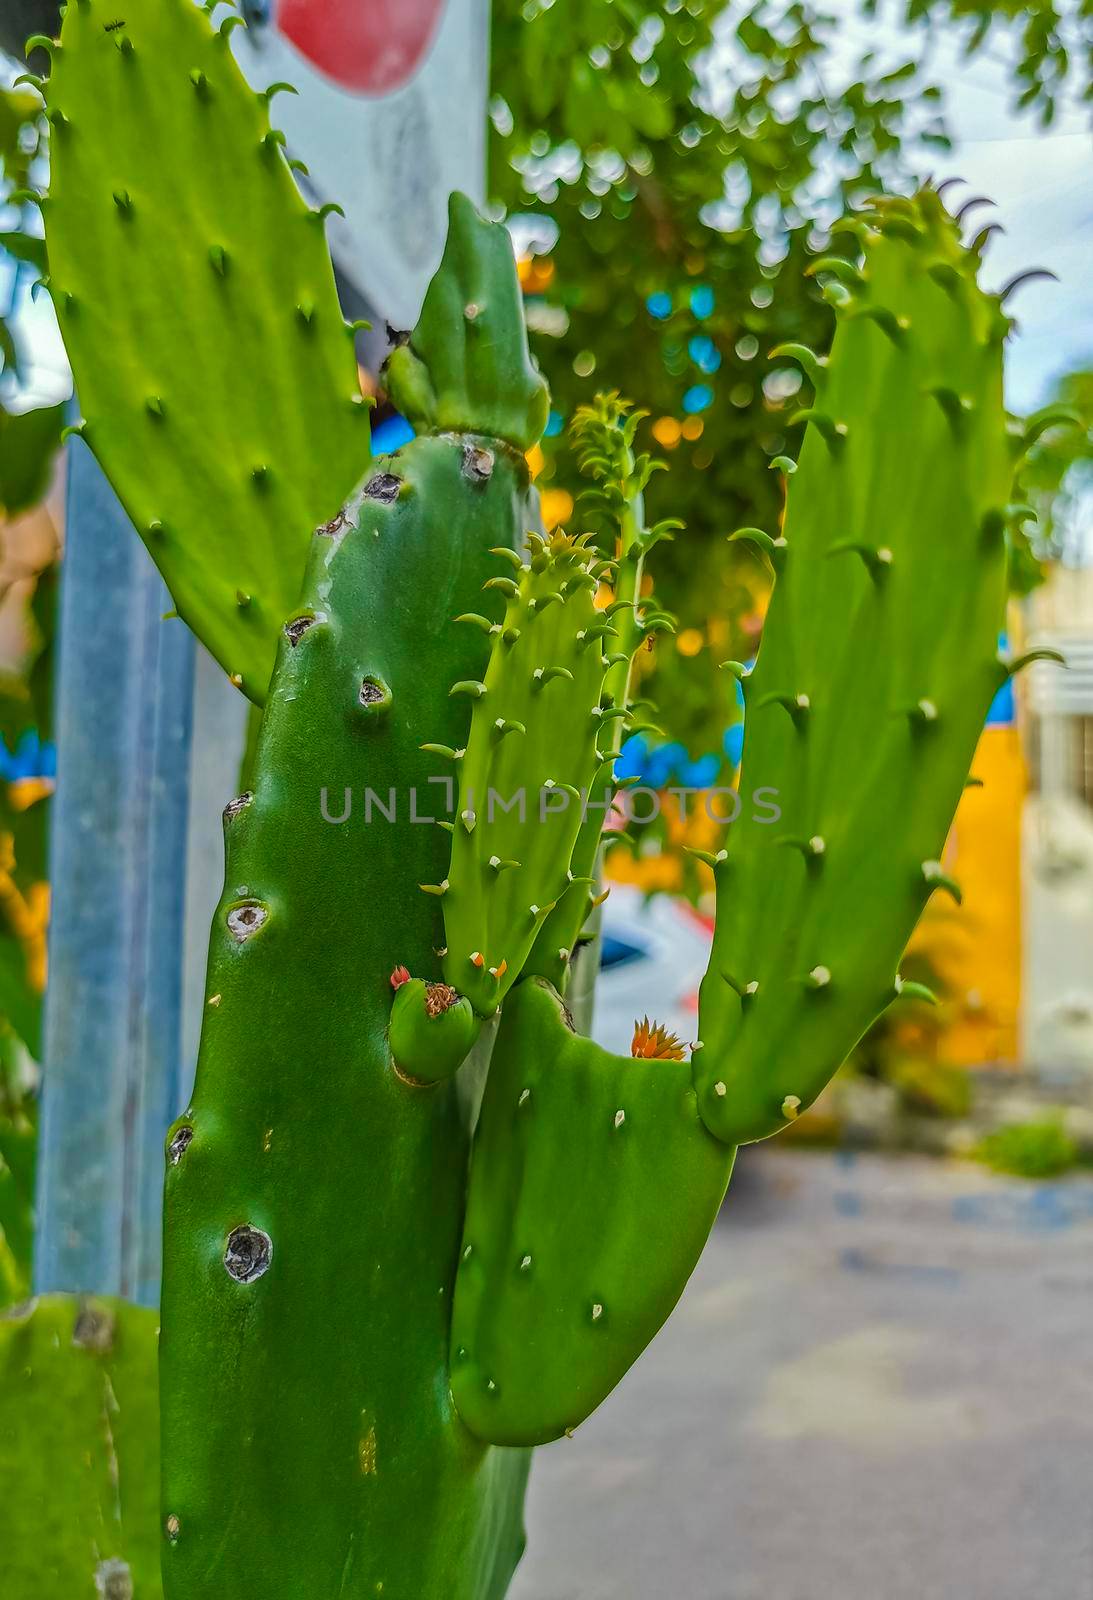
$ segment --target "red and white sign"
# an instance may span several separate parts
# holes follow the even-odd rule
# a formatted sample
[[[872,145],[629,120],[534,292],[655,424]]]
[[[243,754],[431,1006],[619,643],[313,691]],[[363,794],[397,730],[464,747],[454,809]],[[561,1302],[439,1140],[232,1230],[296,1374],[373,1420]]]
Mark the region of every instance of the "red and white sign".
[[[308,165],[308,195],[317,202],[337,201],[346,219],[331,215],[326,228],[336,262],[382,316],[398,327],[412,327],[444,244],[448,193],[458,188],[481,200],[484,181],[488,50],[488,0],[274,0],[268,19],[231,32],[231,44],[249,81],[259,90],[276,81],[293,83],[298,96],[279,95],[273,103],[274,123],[285,131],[290,153]]]
[[[416,72],[435,33],[444,7],[443,0],[281,0],[276,24],[309,61],[331,79],[345,88],[372,95],[382,95],[399,88]]]

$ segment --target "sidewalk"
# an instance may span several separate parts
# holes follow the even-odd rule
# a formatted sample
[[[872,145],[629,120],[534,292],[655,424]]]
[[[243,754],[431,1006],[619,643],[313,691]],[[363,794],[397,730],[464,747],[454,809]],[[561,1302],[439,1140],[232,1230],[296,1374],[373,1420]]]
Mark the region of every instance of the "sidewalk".
[[[991,1177],[979,1168],[914,1157],[839,1156],[769,1149],[744,1151],[719,1225],[673,1319],[625,1381],[575,1437],[540,1451],[531,1478],[528,1552],[509,1600],[1030,1600],[1089,1600],[1093,1595],[1093,1176],[1039,1185]]]

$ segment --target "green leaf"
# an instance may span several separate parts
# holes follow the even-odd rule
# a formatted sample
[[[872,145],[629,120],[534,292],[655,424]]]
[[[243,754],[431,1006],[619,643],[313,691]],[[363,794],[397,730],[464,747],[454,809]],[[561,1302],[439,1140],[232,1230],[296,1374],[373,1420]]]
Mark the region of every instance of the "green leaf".
[[[31,988],[27,977],[25,956],[21,944],[6,928],[0,932],[0,1017],[5,1018],[36,1061],[41,1059],[41,1023],[42,997]]]
[[[36,1130],[34,1123],[21,1106],[8,1107],[5,1103],[4,1064],[0,1061],[0,1310],[25,1298],[30,1291],[34,1229]],[[15,1036],[9,1032],[0,1037],[0,1052],[10,1054],[17,1049]]]
[[[23,128],[41,113],[42,103],[38,95],[25,88],[0,89],[0,162],[7,168],[20,154],[20,136]]]
[[[52,738],[53,722],[53,686],[56,626],[58,605],[59,566],[55,564],[39,575],[30,605],[30,609],[37,636],[36,644],[32,647],[28,673],[28,682],[34,717],[34,724],[43,742]]]
[[[45,493],[64,421],[64,404],[16,414],[0,411],[0,507],[9,517],[36,505]]]
[[[53,460],[59,445],[65,407],[61,404],[18,414],[10,414],[0,409],[0,509],[11,517],[39,503],[48,486]]]
[[[16,231],[0,232],[0,248],[20,261],[34,265],[43,275],[47,269],[47,253],[44,239],[24,232]]]

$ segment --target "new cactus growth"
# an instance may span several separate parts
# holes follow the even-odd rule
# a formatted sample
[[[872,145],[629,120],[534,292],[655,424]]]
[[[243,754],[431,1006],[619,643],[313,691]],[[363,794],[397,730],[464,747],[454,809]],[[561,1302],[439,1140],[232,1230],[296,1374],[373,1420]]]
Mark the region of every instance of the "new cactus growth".
[[[480,434],[525,451],[539,440],[547,421],[549,401],[547,386],[529,356],[519,285],[512,268],[510,243],[503,229],[484,233],[473,206],[460,198],[450,209],[447,254],[450,270],[431,281],[417,325],[407,341],[392,352],[385,371],[389,391],[404,414],[423,431]],[[489,462],[477,461],[481,476],[488,476]]]
[[[777,574],[759,662],[748,678],[744,786],[777,790],[778,820],[741,819],[717,855],[718,923],[691,1053],[646,1018],[626,1058],[576,1034],[562,998],[594,907],[606,798],[623,733],[643,724],[630,687],[634,651],[672,621],[643,589],[646,556],[677,524],[646,525],[643,494],[656,464],[635,448],[641,416],[612,396],[579,413],[575,439],[592,486],[591,527],[536,536],[525,456],[546,419],[546,388],[529,358],[509,237],[454,195],[447,246],[415,331],[391,356],[386,381],[418,436],[398,454],[374,462],[320,225],[296,192],[279,141],[208,17],[185,0],[159,0],[119,28],[100,0],[72,0],[45,95],[57,135],[47,221],[53,287],[94,447],[160,562],[183,615],[265,711],[248,789],[225,807],[225,886],[212,928],[199,1071],[191,1107],[168,1133],[160,1374],[164,1479],[159,1531],[166,1600],[501,1600],[519,1556],[528,1446],[572,1429],[610,1392],[673,1308],[722,1202],[737,1144],[777,1132],[809,1105],[869,1023],[899,992],[898,960],[928,895],[953,888],[942,864],[945,838],[991,694],[1011,668],[997,659],[1015,455],[1000,402],[1004,315],[935,192],[881,204],[853,223],[863,260],[817,263],[839,322],[829,359],[791,348],[817,390],[782,529],[741,529]]]
[[[446,983],[411,978],[406,969],[396,969],[398,977],[391,977],[396,993],[392,1007],[388,1035],[393,1063],[401,1075],[419,1083],[433,1083],[453,1074],[465,1060],[476,1041],[481,1025],[468,999]]]
[[[671,518],[647,528],[644,513],[644,491],[652,474],[665,464],[633,449],[637,428],[644,415],[614,394],[597,397],[593,404],[577,409],[572,430],[582,471],[592,480],[583,498],[608,529],[611,553],[596,568],[606,586],[603,616],[611,625],[601,703],[605,711],[596,738],[598,763],[582,808],[581,824],[572,849],[571,881],[539,932],[527,969],[548,978],[564,993],[570,981],[570,963],[589,917],[602,898],[597,892],[596,870],[607,814],[614,795],[614,764],[625,734],[651,726],[638,720],[629,694],[633,657],[645,639],[674,631],[674,623],[652,594],[642,595],[646,557],[656,544],[672,537],[681,524]]]
[[[558,533],[545,540],[531,534],[529,564],[514,556],[515,574],[490,577],[486,586],[507,597],[504,617],[495,625],[477,616],[459,619],[490,630],[494,643],[483,681],[456,682],[452,693],[466,693],[472,701],[470,733],[459,761],[459,796],[444,903],[447,980],[467,993],[482,1016],[491,1015],[522,971],[539,930],[573,877],[569,867],[586,797],[600,763],[596,741],[612,708],[604,702],[605,644],[616,632],[592,604],[596,584],[586,540]]]

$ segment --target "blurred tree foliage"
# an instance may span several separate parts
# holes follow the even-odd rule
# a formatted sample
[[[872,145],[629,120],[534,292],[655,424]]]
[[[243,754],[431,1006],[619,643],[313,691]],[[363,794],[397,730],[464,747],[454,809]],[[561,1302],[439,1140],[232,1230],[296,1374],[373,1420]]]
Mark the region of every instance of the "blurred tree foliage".
[[[41,101],[34,91],[21,87],[10,89],[0,88],[0,265],[9,268],[8,274],[17,279],[19,269],[28,264],[39,273],[44,271],[44,244],[41,239],[31,237],[26,227],[28,206],[10,203],[7,197],[27,186],[30,169],[41,145]],[[14,301],[14,289],[6,292],[0,275],[0,380],[18,377],[19,353],[9,322]]]
[[[770,348],[790,339],[826,349],[832,317],[805,269],[839,215],[882,187],[906,187],[949,148],[938,90],[914,58],[883,67],[869,50],[855,58],[847,39],[868,37],[854,11],[844,11],[845,25],[795,0],[764,0],[743,8],[706,0],[496,0],[494,19],[490,195],[529,235],[525,282],[536,353],[552,386],[557,428],[596,387],[617,388],[652,414],[648,426],[676,469],[650,486],[651,515],[683,517],[688,531],[657,554],[658,594],[680,617],[679,639],[659,646],[655,690],[665,727],[695,754],[719,748],[720,731],[734,716],[732,689],[714,663],[752,653],[761,623],[767,575],[756,556],[725,547],[724,536],[741,524],[771,526],[779,516],[783,478],[769,469],[772,456],[796,453],[801,439],[788,418],[804,403],[797,368],[769,360]],[[963,0],[907,0],[908,48],[926,51],[929,29],[943,22],[962,29],[972,50],[1007,30],[1015,36],[1015,95],[1049,120],[1063,79],[1085,69],[1069,59],[1062,40],[1081,13],[1063,19],[1053,3],[987,5]],[[543,483],[576,494],[572,464],[548,442]]]
[[[1042,558],[1060,560],[1069,565],[1085,565],[1093,561],[1093,540],[1089,531],[1093,528],[1093,370],[1082,369],[1066,374],[1059,382],[1053,399],[1072,413],[1078,425],[1050,429],[1037,443],[1024,476],[1030,498],[1038,513],[1037,551]]]
[[[63,424],[63,406],[54,406],[26,412],[12,412],[8,405],[20,378],[21,353],[11,322],[18,301],[21,280],[43,276],[46,270],[45,241],[30,230],[36,209],[19,199],[19,192],[29,184],[32,167],[43,147],[43,126],[40,97],[31,89],[20,87],[0,90],[0,523],[37,503],[47,487],[50,468]]]
[[[0,1202],[11,1199],[15,1158],[1,1141],[9,1136],[18,1143],[27,1130],[12,1110],[22,1055],[40,1056],[41,996],[45,978],[45,944],[48,901],[46,850],[50,780],[38,777],[38,753],[50,735],[55,589],[55,569],[39,575],[27,602],[28,658],[14,671],[0,670],[0,1084]],[[0,542],[8,521],[38,504],[47,488],[64,421],[63,405],[17,410],[22,351],[10,323],[25,283],[45,273],[45,245],[33,229],[38,211],[20,198],[44,146],[40,97],[30,88],[0,89]],[[8,567],[0,599],[5,602],[14,579],[34,577]],[[0,1235],[7,1231],[9,1247],[14,1224],[0,1203]],[[0,1236],[0,1291],[3,1286],[3,1240]]]
[[[36,1061],[41,1056],[41,1011],[46,972],[46,933],[48,917],[48,824],[53,778],[39,776],[41,751],[52,739],[52,695],[58,570],[56,564],[40,574],[27,604],[28,655],[17,672],[0,669],[0,738],[2,742],[0,782],[0,1038],[10,1028]]]
[[[32,34],[55,35],[59,25],[59,0],[4,0],[0,10],[0,49],[16,58],[21,55],[25,41]]]
[[[1053,122],[1063,88],[1069,85],[1086,100],[1093,99],[1093,5],[1084,0],[1062,7],[1051,0],[950,0],[905,0],[900,12],[908,24],[920,24],[924,29],[946,25],[971,27],[966,36],[966,53],[973,54],[993,37],[1003,36],[1012,45],[1015,101],[1019,109],[1034,109],[1045,128]],[[879,12],[878,0],[863,0],[863,15],[874,16]]]

